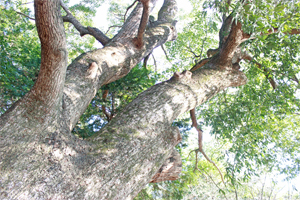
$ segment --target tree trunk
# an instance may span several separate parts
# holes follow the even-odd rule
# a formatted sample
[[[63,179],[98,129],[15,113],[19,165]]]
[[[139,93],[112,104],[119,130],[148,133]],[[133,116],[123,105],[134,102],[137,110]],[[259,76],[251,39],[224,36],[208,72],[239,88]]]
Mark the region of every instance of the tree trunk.
[[[2,199],[132,199],[150,181],[173,151],[180,138],[179,129],[170,125],[181,114],[201,104],[225,88],[246,84],[246,76],[237,69],[233,68],[230,59],[239,41],[223,54],[218,55],[224,60],[213,59],[205,65],[192,73],[188,71],[177,73],[169,80],[154,86],[142,93],[114,118],[103,129],[87,140],[82,140],[72,135],[71,131],[100,87],[124,76],[139,62],[155,48],[166,42],[176,38],[176,30],[172,23],[176,9],[175,0],[166,0],[160,12],[157,22],[147,29],[144,35],[144,47],[137,49],[132,41],[136,35],[138,27],[137,21],[141,18],[142,6],[139,4],[128,19],[120,32],[104,48],[82,54],[67,68],[67,55],[62,17],[60,15],[60,5],[58,0],[35,0],[36,21],[42,48],[42,55],[41,68],[37,82],[30,92],[1,117],[0,128],[0,195]],[[154,5],[156,1],[150,1],[150,7]]]

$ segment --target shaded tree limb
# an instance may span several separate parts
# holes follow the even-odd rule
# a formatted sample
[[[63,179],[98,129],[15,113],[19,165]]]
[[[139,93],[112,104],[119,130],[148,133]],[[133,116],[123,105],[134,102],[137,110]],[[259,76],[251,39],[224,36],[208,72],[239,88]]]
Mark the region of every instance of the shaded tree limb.
[[[115,94],[113,91],[111,94],[112,107],[111,108],[111,120],[115,115]]]
[[[239,21],[235,23],[232,23],[230,32],[224,43],[220,48],[219,55],[215,61],[216,64],[227,66],[232,64],[232,60],[234,56],[235,52],[241,43],[245,41],[250,38],[250,35],[243,32],[242,29],[242,25]]]
[[[60,0],[61,7],[62,7],[67,14],[66,16],[63,16],[63,21],[71,23],[79,32],[81,37],[88,34],[94,37],[104,46],[111,40],[103,33],[98,29],[93,27],[84,27],[72,14],[66,5]]]
[[[169,60],[171,60],[168,55],[166,49],[165,51],[164,45],[161,45],[161,47],[166,57],[167,61],[169,61],[170,65],[171,64],[173,63]]]

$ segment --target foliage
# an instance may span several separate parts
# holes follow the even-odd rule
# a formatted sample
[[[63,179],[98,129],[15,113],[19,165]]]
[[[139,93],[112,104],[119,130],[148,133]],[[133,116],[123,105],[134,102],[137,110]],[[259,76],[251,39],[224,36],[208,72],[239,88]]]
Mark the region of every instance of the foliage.
[[[2,113],[6,110],[17,100],[30,90],[36,80],[39,68],[40,58],[40,46],[34,23],[33,23],[25,16],[17,14],[17,10],[29,16],[31,11],[27,8],[22,6],[20,1],[13,4],[12,1],[5,1],[0,4],[0,81],[0,113]]]
[[[218,32],[218,21],[214,16],[208,17],[209,14],[205,11],[199,11],[199,7],[196,6],[187,16],[181,17],[189,20],[189,21],[178,35],[177,39],[175,41],[167,43],[166,46],[168,49],[168,57],[172,64],[172,68],[165,70],[164,74],[168,73],[172,73],[175,71],[190,70],[197,62],[206,57],[206,53],[208,49],[212,48],[216,48],[218,43],[216,36]],[[193,4],[197,4],[194,1]]]
[[[95,49],[96,41],[94,37],[87,35],[83,37],[81,37],[77,30],[74,27],[71,23],[64,23],[65,27],[67,39],[68,54],[69,62],[70,62],[74,59],[81,54],[91,50]],[[96,9],[100,7],[100,6],[104,1],[105,0],[100,1],[92,0],[86,1],[88,0],[84,1],[80,1],[79,3],[71,4],[72,2],[67,1],[63,1],[69,6],[69,9],[74,16],[76,16],[76,19],[84,26],[89,26],[93,27],[94,25],[93,18],[95,17],[96,13]],[[62,16],[66,14],[64,10],[62,9],[61,8]]]

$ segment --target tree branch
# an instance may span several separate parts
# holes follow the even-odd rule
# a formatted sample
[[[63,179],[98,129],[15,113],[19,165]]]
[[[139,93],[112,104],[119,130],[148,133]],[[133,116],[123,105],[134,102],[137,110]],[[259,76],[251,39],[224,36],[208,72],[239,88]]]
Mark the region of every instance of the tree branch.
[[[111,114],[107,112],[106,107],[105,105],[102,105],[102,111],[105,115],[107,119],[108,123],[111,119]],[[109,90],[104,90],[102,94],[102,98],[103,102],[106,102],[106,100]]]
[[[64,22],[68,22],[74,25],[74,26],[79,32],[81,37],[87,34],[92,36],[96,39],[104,46],[111,40],[103,33],[98,29],[93,27],[85,27],[75,18],[67,7],[63,2],[64,1],[60,0],[61,7],[64,9],[67,14],[66,16],[63,16],[63,20]]]
[[[138,0],[142,3],[143,7],[143,11],[141,20],[139,26],[137,36],[138,37],[134,38],[134,43],[137,49],[138,47],[138,49],[142,48],[143,44],[143,35],[145,31],[146,27],[148,23],[149,15],[149,1],[151,0]]]
[[[124,15],[124,24],[126,20],[126,16],[129,10],[130,9],[131,9],[138,0],[135,0],[126,10],[125,14]]]
[[[237,21],[237,22],[232,23],[230,32],[227,38],[225,37],[224,39],[226,38],[226,41],[221,45],[219,55],[215,60],[215,62],[219,64],[224,66],[233,64],[232,63],[232,59],[236,50],[242,42],[243,42],[249,38],[250,38],[250,35],[249,34],[245,34],[242,30],[242,26],[241,22]]]
[[[147,69],[147,63],[149,58],[152,53],[152,52],[149,54],[144,58],[143,67]]]
[[[165,55],[167,60],[172,64],[166,50],[165,51],[164,45],[165,44],[161,45],[161,47]]]
[[[25,14],[21,12],[15,11],[16,13],[24,16],[31,20],[35,20],[35,18],[30,17],[30,16]]]
[[[226,184],[225,184],[223,176],[220,170],[216,164],[208,157],[203,149],[203,132],[198,126],[198,125],[195,112],[195,108],[191,110],[190,109],[190,114],[192,121],[192,127],[193,127],[197,130],[198,134],[198,147],[199,147],[198,151],[202,153],[202,154],[208,162],[212,163],[218,171],[221,177],[223,183],[226,187]]]
[[[155,58],[153,54],[151,54],[153,59],[155,68],[155,72],[157,72],[157,63]]]
[[[255,61],[254,60],[250,55],[246,54],[242,57],[242,59],[247,60],[251,62],[254,62],[258,67],[258,68],[263,70],[266,77],[270,83],[273,89],[275,90],[277,86],[275,81],[274,80],[271,76],[270,69],[266,68],[263,68],[261,64]]]
[[[194,66],[189,70],[191,71],[195,71],[203,66],[211,60],[211,58],[206,58],[204,59],[199,62]]]

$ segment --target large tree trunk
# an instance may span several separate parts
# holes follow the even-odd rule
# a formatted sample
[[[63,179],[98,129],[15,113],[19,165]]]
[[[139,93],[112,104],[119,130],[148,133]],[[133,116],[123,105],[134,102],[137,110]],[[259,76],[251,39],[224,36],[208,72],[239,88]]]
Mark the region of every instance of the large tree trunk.
[[[82,114],[100,87],[124,76],[139,62],[155,48],[176,37],[176,31],[172,23],[176,7],[174,0],[166,0],[159,14],[158,21],[152,26],[148,28],[144,35],[144,45],[140,50],[135,47],[132,40],[136,35],[142,11],[142,6],[138,5],[129,18],[121,31],[103,48],[81,55],[67,68],[67,52],[59,1],[49,0],[35,0],[36,21],[42,46],[42,58],[40,74],[36,83],[30,92],[1,117],[0,140],[0,199],[131,199],[149,182],[173,151],[180,138],[179,129],[171,126],[174,119],[181,114],[201,104],[225,88],[245,84],[246,78],[242,72],[232,66],[231,60],[236,48],[243,38],[239,27],[232,28],[231,35],[239,40],[222,54],[222,52],[204,66],[192,73],[188,71],[177,73],[168,81],[156,85],[141,94],[121,112],[103,129],[87,140],[81,140],[72,135],[71,131]],[[217,59],[222,57],[222,62]],[[156,3],[152,0],[151,5]]]

